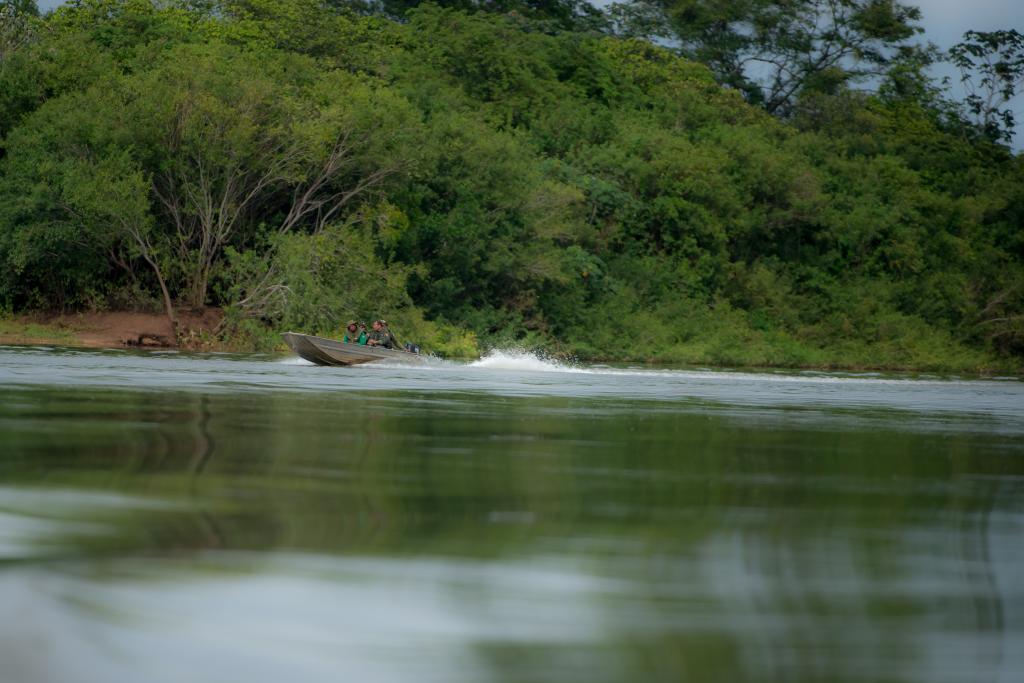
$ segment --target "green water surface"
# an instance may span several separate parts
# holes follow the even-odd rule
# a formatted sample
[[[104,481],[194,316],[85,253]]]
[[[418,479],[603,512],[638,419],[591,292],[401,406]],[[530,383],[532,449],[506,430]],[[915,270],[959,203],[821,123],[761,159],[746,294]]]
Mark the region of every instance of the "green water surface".
[[[1024,385],[1020,381],[566,367],[515,354],[498,354],[473,365],[435,362],[419,367],[318,368],[278,357],[87,352],[41,347],[5,347],[0,356],[0,680],[21,683],[52,681],[1012,681],[1024,680]]]

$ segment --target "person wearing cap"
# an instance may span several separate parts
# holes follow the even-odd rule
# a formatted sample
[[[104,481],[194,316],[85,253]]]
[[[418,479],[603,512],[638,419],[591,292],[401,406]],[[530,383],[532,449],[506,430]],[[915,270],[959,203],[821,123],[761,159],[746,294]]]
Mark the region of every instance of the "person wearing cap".
[[[359,324],[355,321],[349,321],[346,326],[344,335],[342,341],[345,343],[364,345],[368,344],[368,336],[366,332],[365,325]]]
[[[395,338],[388,328],[385,320],[375,320],[372,325],[372,329],[366,343],[371,346],[377,346],[392,349],[397,345]]]

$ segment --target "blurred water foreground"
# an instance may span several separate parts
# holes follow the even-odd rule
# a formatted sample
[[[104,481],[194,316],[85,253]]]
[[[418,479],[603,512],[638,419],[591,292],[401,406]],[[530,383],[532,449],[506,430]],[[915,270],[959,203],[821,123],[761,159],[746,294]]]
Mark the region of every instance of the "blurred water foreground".
[[[436,362],[425,367],[322,368],[264,356],[80,351],[47,347],[3,347],[0,355],[0,679],[14,683],[154,681],[830,681],[1011,682],[1024,676],[1024,382],[805,373],[753,373],[563,366],[522,354],[498,353],[472,364]]]

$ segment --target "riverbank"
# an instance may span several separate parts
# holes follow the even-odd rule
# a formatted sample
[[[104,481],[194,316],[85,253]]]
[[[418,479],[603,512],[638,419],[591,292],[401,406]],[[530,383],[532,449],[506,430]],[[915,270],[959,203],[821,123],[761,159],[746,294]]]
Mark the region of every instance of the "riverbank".
[[[221,309],[209,308],[199,312],[180,310],[176,312],[181,332],[180,338],[176,339],[171,325],[166,316],[139,312],[119,311],[69,313],[43,313],[21,314],[0,319],[0,344],[51,344],[87,348],[118,348],[131,347],[176,348],[182,347],[200,350],[229,350],[231,346],[217,339],[214,333],[223,316]]]
[[[636,349],[637,353],[604,354],[566,351],[550,353],[553,358],[569,358],[585,362],[640,363],[648,365],[684,365],[726,368],[793,369],[802,370],[967,373],[975,375],[1007,375],[1024,376],[1024,363],[975,351],[956,356],[902,354],[890,344],[872,350],[852,342],[842,349],[810,351],[797,361],[792,355],[787,363],[778,354],[781,349],[763,341],[730,351],[698,345],[653,350]],[[187,310],[177,311],[182,336],[176,344],[169,323],[163,315],[133,312],[42,313],[22,314],[0,319],[0,344],[44,344],[86,348],[177,348],[199,351],[265,351],[271,349],[266,341],[277,335],[267,332],[258,341],[250,337],[220,338],[215,333],[224,313],[218,308],[209,308],[200,313]],[[481,348],[477,354],[457,354],[469,360],[483,352]],[[284,343],[278,343],[277,350],[285,351]]]

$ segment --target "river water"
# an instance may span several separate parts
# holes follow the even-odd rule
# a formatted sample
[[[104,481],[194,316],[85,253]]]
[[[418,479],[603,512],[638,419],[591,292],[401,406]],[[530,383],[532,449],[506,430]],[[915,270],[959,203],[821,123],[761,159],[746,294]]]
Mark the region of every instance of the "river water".
[[[825,681],[1016,682],[1024,680],[1024,384],[1019,380],[565,366],[517,353],[496,353],[472,364],[434,362],[422,367],[319,368],[292,357],[0,347],[0,680],[13,683],[511,681]]]

